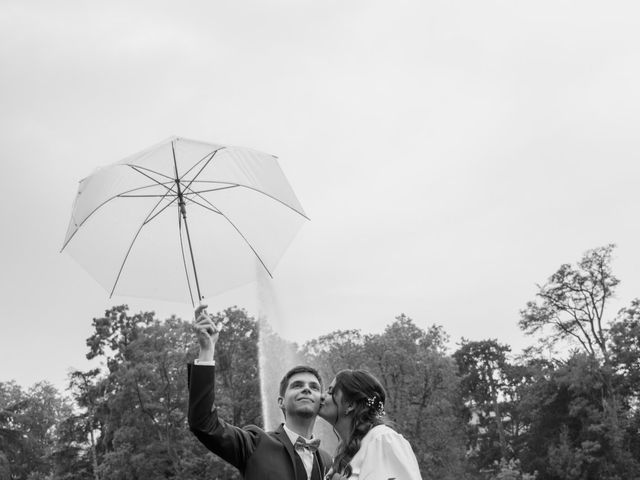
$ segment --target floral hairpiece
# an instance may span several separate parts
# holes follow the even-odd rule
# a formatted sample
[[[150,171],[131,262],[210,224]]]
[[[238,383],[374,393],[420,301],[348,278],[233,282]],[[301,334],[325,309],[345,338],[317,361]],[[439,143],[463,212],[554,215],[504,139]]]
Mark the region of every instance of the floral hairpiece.
[[[366,401],[367,406],[375,413],[375,416],[379,418],[385,415],[384,404],[377,395],[368,398]]]

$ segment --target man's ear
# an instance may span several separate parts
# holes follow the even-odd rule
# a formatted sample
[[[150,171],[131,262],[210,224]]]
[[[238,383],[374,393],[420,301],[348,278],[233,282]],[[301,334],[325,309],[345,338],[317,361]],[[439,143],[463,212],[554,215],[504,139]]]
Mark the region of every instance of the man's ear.
[[[278,407],[282,410],[284,411],[284,398],[282,396],[278,396],[277,401]]]

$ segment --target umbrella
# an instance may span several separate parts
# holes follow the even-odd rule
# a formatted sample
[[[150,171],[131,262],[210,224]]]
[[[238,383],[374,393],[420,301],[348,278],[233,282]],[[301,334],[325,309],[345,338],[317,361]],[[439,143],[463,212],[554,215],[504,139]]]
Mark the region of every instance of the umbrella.
[[[80,182],[62,249],[68,253],[112,295],[121,295],[177,301],[195,301],[256,280],[260,276],[271,275],[279,260],[307,217],[274,156],[247,148],[214,144],[173,137],[150,148],[96,171]]]

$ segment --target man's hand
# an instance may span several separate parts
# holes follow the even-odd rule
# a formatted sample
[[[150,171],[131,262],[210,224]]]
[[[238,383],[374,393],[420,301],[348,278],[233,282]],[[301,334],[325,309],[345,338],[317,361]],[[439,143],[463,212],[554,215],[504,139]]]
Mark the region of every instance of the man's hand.
[[[201,361],[212,361],[214,358],[215,345],[218,339],[222,324],[216,324],[213,319],[215,317],[206,312],[207,305],[199,305],[195,311],[195,319],[194,324],[199,345],[200,350],[198,359]]]

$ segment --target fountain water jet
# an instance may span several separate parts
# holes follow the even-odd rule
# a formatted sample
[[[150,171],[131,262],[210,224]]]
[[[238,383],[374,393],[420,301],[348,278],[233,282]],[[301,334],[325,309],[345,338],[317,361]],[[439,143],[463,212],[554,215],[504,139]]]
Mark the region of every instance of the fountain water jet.
[[[279,394],[279,383],[286,372],[294,366],[306,363],[296,344],[285,340],[281,335],[286,335],[286,327],[284,321],[284,314],[279,304],[276,292],[271,281],[260,276],[257,285],[259,339],[258,344],[260,385],[263,425],[266,430],[272,430],[277,428],[283,420],[282,412],[278,408],[276,400]],[[317,420],[314,430],[314,437],[321,438],[323,449],[333,454],[337,446],[337,439],[331,427],[322,420]],[[324,382],[329,383],[331,379],[323,378]]]
[[[259,338],[258,343],[260,384],[263,420],[265,429],[270,430],[277,428],[282,420],[282,414],[277,406],[276,400],[279,394],[279,382],[286,372],[293,367],[304,362],[301,355],[297,351],[297,345],[283,339],[279,334],[284,329],[281,321],[284,317],[271,281],[261,276],[257,285]]]

